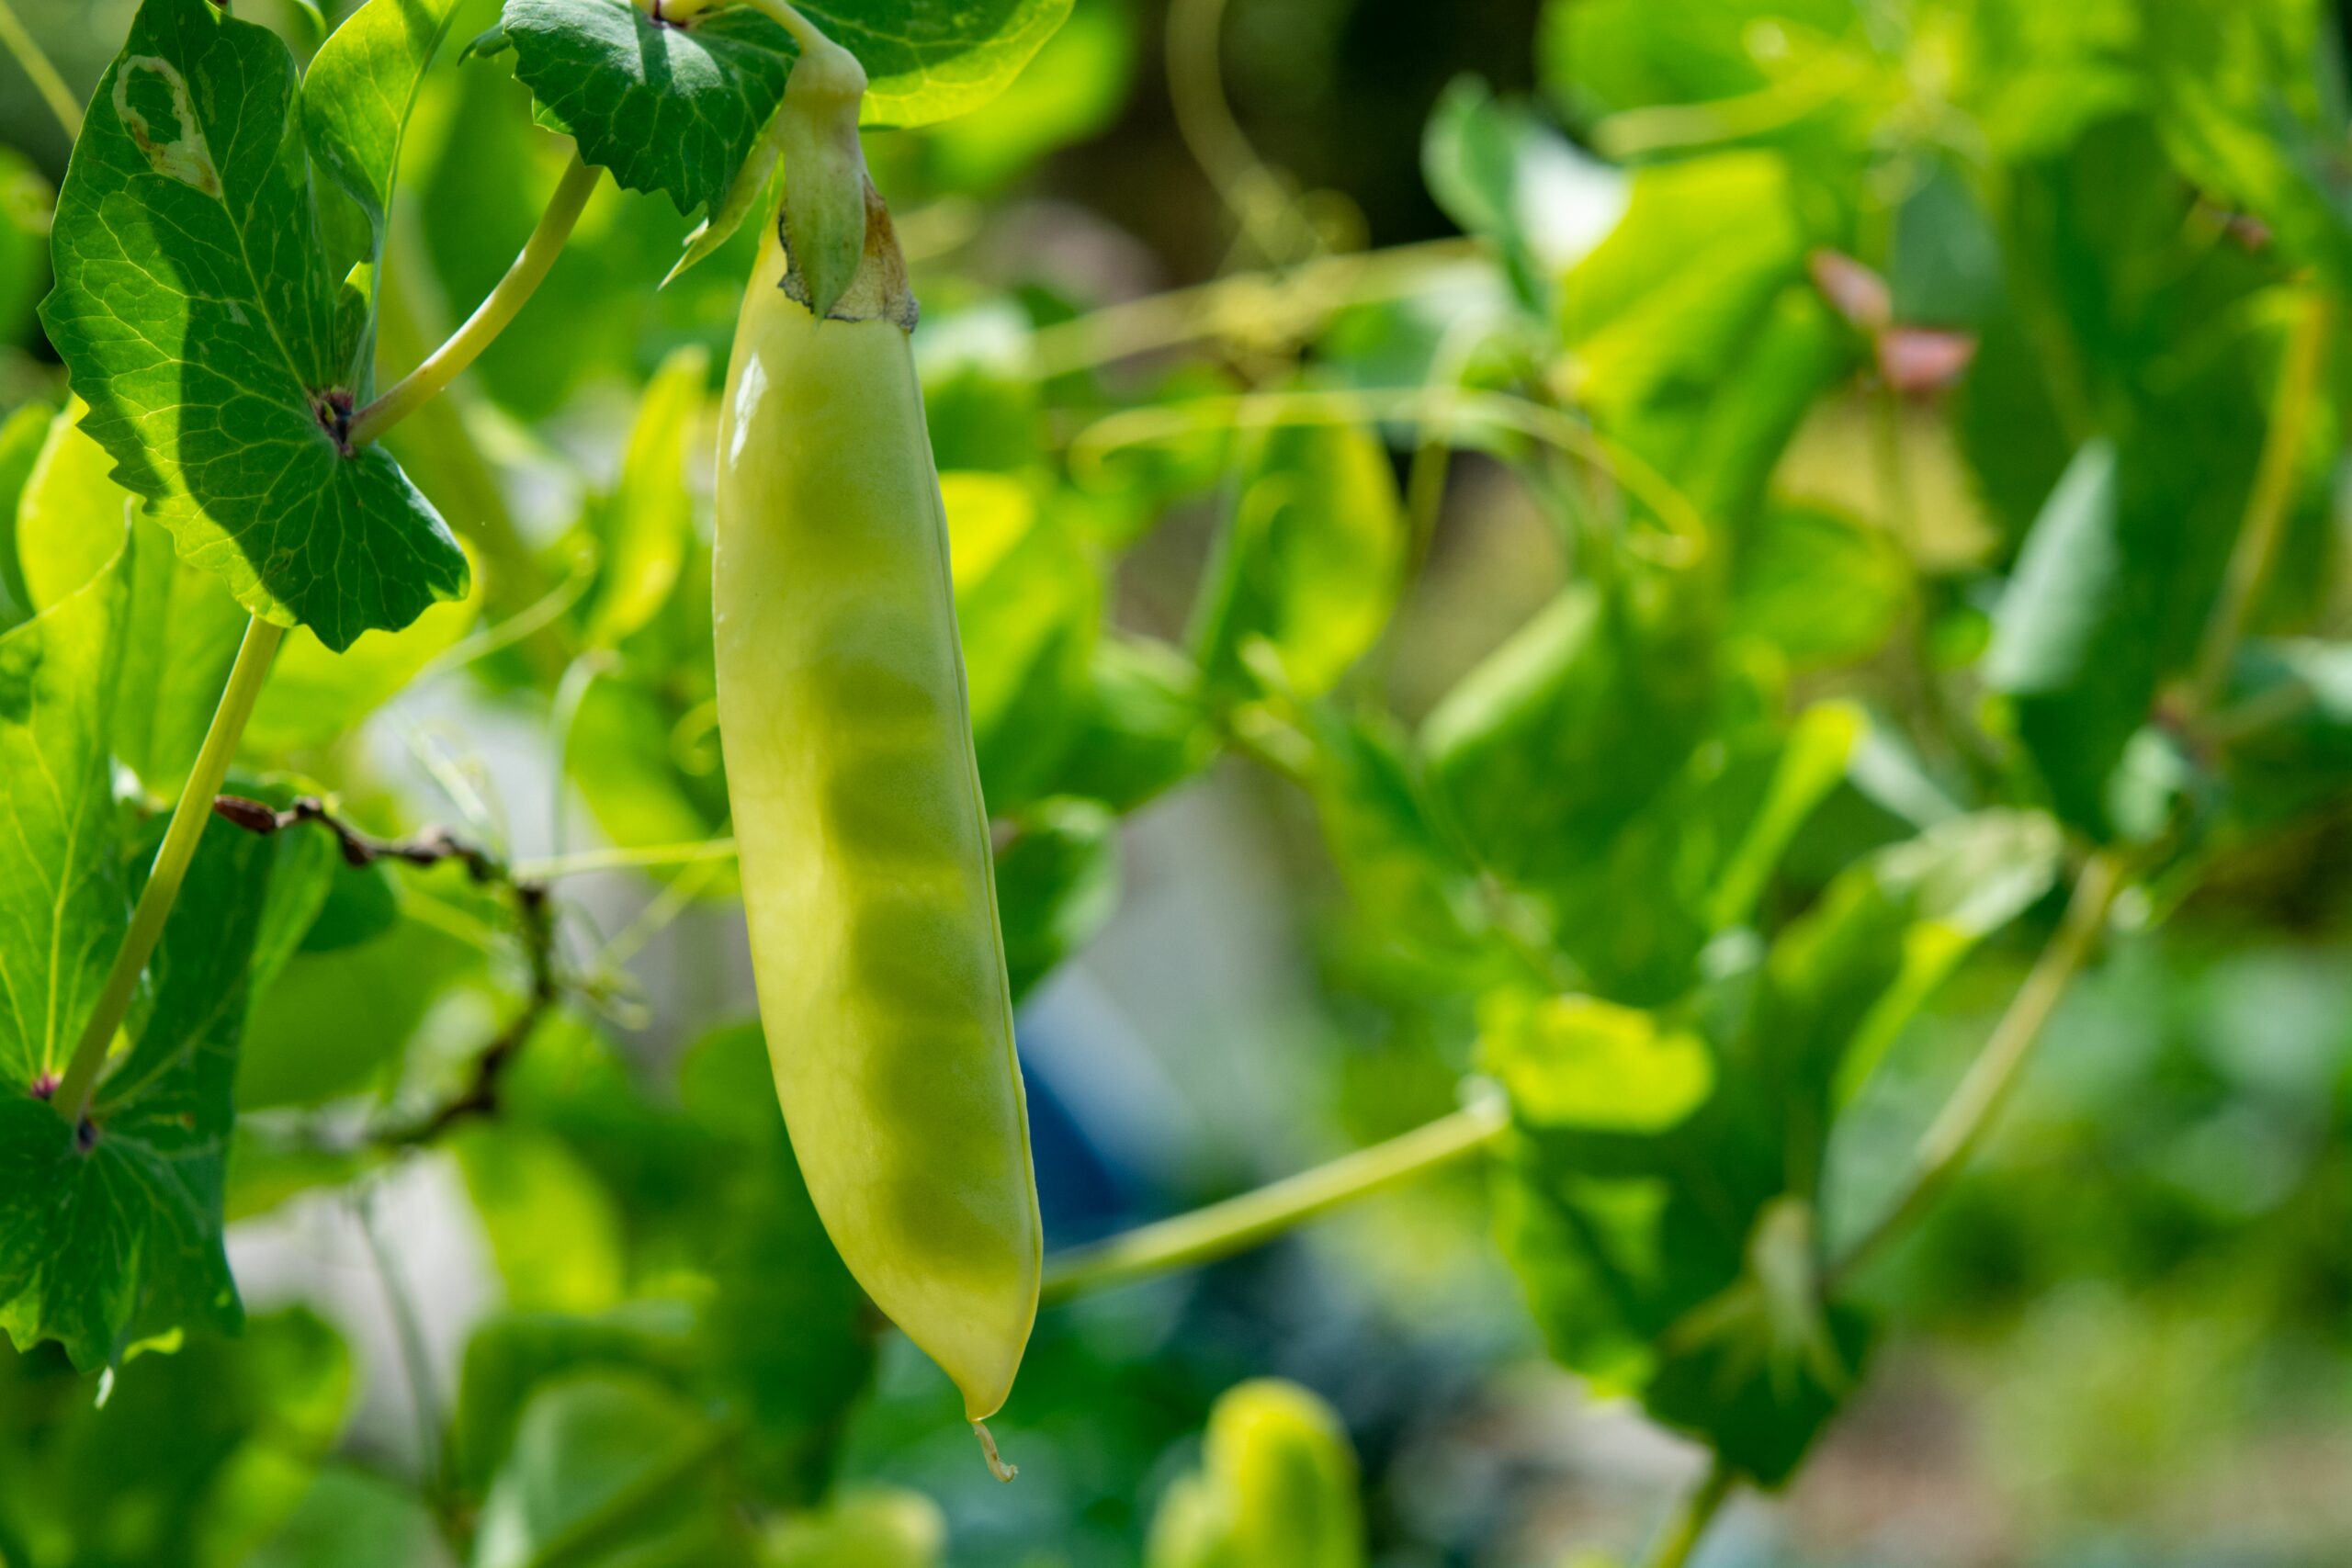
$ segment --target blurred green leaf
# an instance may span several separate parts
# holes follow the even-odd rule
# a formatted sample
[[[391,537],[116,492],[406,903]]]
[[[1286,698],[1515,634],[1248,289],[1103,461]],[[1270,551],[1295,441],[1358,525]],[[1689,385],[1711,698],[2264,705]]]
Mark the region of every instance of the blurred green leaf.
[[[1703,1101],[1713,1088],[1713,1065],[1705,1044],[1692,1032],[1662,1033],[1650,1014],[1582,996],[1539,997],[1517,990],[1498,990],[1480,999],[1480,1061],[1505,1084],[1517,1116],[1526,1123],[1655,1134],[1679,1123]]]
[[[1016,1004],[1066,958],[1081,950],[1110,919],[1118,905],[1120,865],[1115,816],[1099,802],[1056,796],[1027,807],[1012,820],[1010,836],[995,852],[995,886],[1007,968]]]
[[[35,611],[25,581],[18,546],[18,512],[22,495],[48,439],[55,412],[47,403],[30,402],[12,411],[0,423],[0,631],[5,631],[28,618]]]
[[[102,449],[74,424],[83,406],[74,401],[54,420],[25,483],[18,513],[18,550],[31,608],[42,609],[79,588],[119,547],[125,516],[132,517],[127,632],[111,741],[115,753],[156,795],[171,795],[192,762],[246,626],[247,616],[213,577],[176,558],[166,531],[139,514],[134,499],[108,477],[109,461]]]
[[[1002,186],[1054,150],[1086,141],[1109,128],[1126,103],[1135,73],[1140,19],[1122,0],[1077,0],[1067,18],[980,117],[950,118],[932,129],[924,139],[926,170],[945,187],[985,193]]]
[[[413,1568],[443,1562],[435,1518],[422,1501],[412,1493],[381,1477],[346,1467],[321,1469],[292,1516],[246,1562],[245,1568]]]
[[[1515,881],[1534,885],[1556,882],[1591,864],[1601,844],[1639,810],[1682,764],[1709,718],[1713,685],[1709,643],[1687,605],[1691,586],[1670,572],[1608,590],[1586,581],[1573,583],[1459,683],[1424,722],[1421,738],[1441,807],[1487,868]]]
[[[615,647],[651,618],[668,600],[694,537],[693,509],[685,476],[686,451],[700,431],[700,417],[710,359],[704,348],[691,344],[673,352],[645,388],[624,455],[617,487],[594,508],[602,548],[597,581],[587,613],[588,637],[592,646]]]
[[[305,1309],[256,1316],[237,1339],[198,1336],[174,1355],[143,1357],[119,1371],[109,1398],[100,1404],[62,1358],[0,1356],[0,1537],[40,1541],[46,1555],[27,1562],[69,1562],[90,1568],[215,1568],[249,1562],[253,1548],[295,1507],[321,1460],[341,1435],[355,1388],[351,1357],[332,1327]]]
[[[1558,276],[1609,234],[1624,213],[1629,197],[1626,176],[1583,153],[1522,102],[1498,99],[1483,80],[1466,75],[1451,82],[1432,111],[1422,144],[1422,172],[1433,196],[1463,230],[1495,244],[1521,304],[1539,318],[1549,319]]]
[[[867,1485],[845,1491],[820,1511],[789,1518],[773,1529],[762,1553],[763,1568],[832,1568],[854,1562],[863,1568],[933,1568],[943,1559],[947,1534],[946,1522],[937,1505],[920,1492]]]
[[[236,1099],[241,1110],[317,1105],[363,1091],[383,1079],[435,1010],[482,970],[480,950],[419,919],[402,916],[390,930],[372,938],[322,951],[306,946],[258,996],[237,1065]],[[334,886],[345,886],[347,873],[336,871]],[[335,908],[332,893],[321,921]],[[470,1010],[460,1007],[452,1015],[463,1018]]]
[[[717,1567],[751,1561],[741,1530],[719,1502],[712,1461],[725,1434],[661,1384],[638,1374],[588,1371],[546,1385],[525,1409],[510,1453],[485,1498],[472,1561],[476,1568],[522,1568],[553,1561],[592,1568],[663,1564]]]
[[[506,1462],[526,1407],[537,1388],[597,1370],[650,1376],[673,1388],[685,1388],[694,1357],[695,1313],[686,1303],[658,1300],[633,1303],[610,1313],[591,1316],[507,1312],[492,1314],[475,1327],[465,1347],[452,1429],[452,1460],[458,1475],[470,1489],[483,1489]]]
[[[1199,701],[1200,671],[1177,649],[1149,639],[1108,634],[1092,649],[1086,698],[1070,743],[1054,775],[1057,793],[1093,798],[1123,816],[1205,768],[1216,754],[1217,740]]]
[[[949,525],[956,615],[983,794],[992,813],[1011,812],[1035,796],[1075,732],[1087,701],[1089,664],[1102,614],[1102,584],[1096,568],[1062,514],[1041,503],[1031,484],[1000,474],[948,472],[940,481]]]
[[[1329,692],[1381,636],[1398,596],[1405,562],[1406,526],[1396,483],[1386,452],[1372,433],[1353,426],[1274,426],[1250,435],[1227,525],[1203,584],[1189,639],[1212,703],[1244,701],[1272,684],[1290,697],[1310,699]]]
[[[1826,508],[1784,504],[1766,510],[1736,555],[1731,614],[1733,630],[1774,645],[1799,670],[1853,663],[1878,652],[1900,624],[1911,600],[1911,568],[1899,545],[1883,531]]]
[[[475,1208],[485,1227],[508,1305],[514,1311],[594,1314],[618,1303],[627,1282],[618,1217],[594,1174],[552,1135],[523,1129],[475,1127],[466,1129],[450,1144]]]

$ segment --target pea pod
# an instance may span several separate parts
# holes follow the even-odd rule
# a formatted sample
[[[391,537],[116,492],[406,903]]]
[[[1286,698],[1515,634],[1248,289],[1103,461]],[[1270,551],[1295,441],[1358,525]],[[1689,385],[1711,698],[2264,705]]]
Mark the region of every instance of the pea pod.
[[[739,321],[720,427],[714,595],[718,704],[760,1007],[784,1113],[811,1197],[841,1256],[876,1303],[954,1378],[975,1423],[999,1409],[1013,1381],[1036,1311],[1041,1259],[1040,1227],[994,888],[989,830],[980,795],[954,612],[943,506],[908,339],[914,314],[885,212],[856,160],[847,173],[833,160],[787,163],[803,201],[768,229]],[[811,185],[854,175],[865,206],[862,261],[843,278],[835,254],[840,206]],[[855,117],[855,96],[801,62],[782,113]],[[807,276],[786,239],[824,224],[827,276]],[[826,96],[794,98],[805,80]]]

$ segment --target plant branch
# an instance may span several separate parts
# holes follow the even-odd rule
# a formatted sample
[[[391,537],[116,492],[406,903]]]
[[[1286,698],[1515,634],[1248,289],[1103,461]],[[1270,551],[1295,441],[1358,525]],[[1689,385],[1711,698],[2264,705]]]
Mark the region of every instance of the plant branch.
[[[447,387],[506,328],[542,283],[569,238],[600,177],[601,170],[585,163],[575,152],[540,220],[508,271],[456,333],[404,378],[363,409],[353,419],[347,440],[354,446],[369,443]]]
[[[1509,1122],[1499,1096],[1486,1097],[1459,1111],[1376,1145],[1234,1198],[1058,1255],[1046,1264],[1040,1299],[1048,1304],[1162,1272],[1207,1263],[1248,1248],[1350,1201],[1381,1190],[1490,1146],[1500,1138]]]
[[[211,816],[210,806],[221,784],[286,629],[257,615],[251,619],[198,753],[180,794],[162,843],[106,981],[51,1102],[77,1127],[88,1115],[98,1079],[147,963],[157,945],[199,840]]]
[[[1028,342],[1033,369],[1042,378],[1210,338],[1267,329],[1270,322],[1312,322],[1342,307],[1401,297],[1426,283],[1430,273],[1486,255],[1485,247],[1471,239],[1445,239],[1318,258],[1281,274],[1260,272],[1236,274],[1216,281],[1126,301],[1033,330]]]
[[[2316,405],[2334,312],[2328,290],[2315,283],[2305,287],[2286,349],[2268,427],[2255,478],[2221,591],[2199,649],[2193,688],[2195,710],[2202,715],[2221,698],[2227,685],[2231,666],[2261,589],[2269,572],[2293,496],[2298,464]]]
[[[1737,1483],[1735,1473],[1720,1456],[1715,1456],[1701,1483],[1685,1497],[1645,1560],[1645,1568],[1684,1568]]]
[[[541,880],[623,869],[652,869],[732,858],[738,853],[737,840],[729,836],[708,840],[662,845],[605,848],[514,862],[513,871],[517,876]]]
[[[16,13],[11,0],[0,0],[0,45],[15,57],[70,141],[79,139],[85,113],[53,63]]]
[[[412,1122],[371,1131],[365,1141],[386,1148],[406,1148],[429,1144],[466,1119],[495,1114],[499,1107],[504,1074],[559,998],[560,987],[555,964],[556,938],[553,911],[545,883],[519,874],[482,849],[467,843],[444,828],[432,828],[409,839],[389,840],[369,835],[343,820],[317,797],[302,797],[282,810],[240,796],[221,795],[213,803],[218,815],[249,831],[268,835],[304,823],[317,823],[335,837],[345,863],[358,868],[387,859],[422,867],[455,861],[477,885],[503,888],[513,899],[529,974],[525,1006],[475,1057],[466,1087]]]
[[[2122,867],[2112,854],[2102,851],[2086,863],[2060,926],[1962,1081],[1923,1136],[1907,1185],[1870,1228],[1827,1271],[1831,1284],[1841,1281],[1925,1213],[1977,1147],[2066,989],[2089,957],[2122,884]]]

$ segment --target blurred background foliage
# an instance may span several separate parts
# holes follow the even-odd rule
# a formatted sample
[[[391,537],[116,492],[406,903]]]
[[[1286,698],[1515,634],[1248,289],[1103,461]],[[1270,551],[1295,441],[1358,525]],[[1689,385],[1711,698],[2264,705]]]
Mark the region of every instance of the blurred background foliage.
[[[101,1404],[52,1349],[0,1353],[0,1558],[13,1568],[728,1563],[1223,1568],[1630,1562],[1713,1450],[1781,1495],[1737,1501],[1695,1560],[1718,1564],[2324,1564],[2352,1543],[2352,538],[2342,313],[2352,268],[2346,14],[2317,0],[1081,0],[1007,96],[963,121],[869,139],[925,308],[916,342],[943,480],[1053,1247],[1178,1211],[1446,1113],[1474,1069],[1509,1092],[1517,1130],[1491,1171],[1468,1165],[1218,1267],[1048,1308],[998,1435],[1022,1479],[989,1481],[940,1375],[879,1325],[833,1258],[796,1179],[755,1031],[729,863],[725,795],[709,673],[708,448],[750,236],[657,293],[689,224],[662,199],[603,187],[540,295],[462,384],[391,439],[478,561],[476,595],[341,655],[289,638],[243,762],[388,836],[439,823],[555,890],[545,905],[444,866],[338,869],[302,944],[255,1002],[240,1061],[230,1242],[251,1325],[124,1364]],[[32,317],[67,138],[14,64],[0,61],[1,626],[52,602],[80,520],[122,513]],[[497,60],[437,67],[408,138],[379,355],[394,375],[435,344],[509,264],[568,154]],[[2131,866],[2109,933],[1980,1162],[1900,1241],[1824,1286],[2054,930],[2086,855]],[[136,813],[175,787],[241,620],[154,552],[144,728],[118,740]],[[78,95],[119,46],[131,0],[11,0]],[[249,1],[304,54],[322,36],[301,5]]]

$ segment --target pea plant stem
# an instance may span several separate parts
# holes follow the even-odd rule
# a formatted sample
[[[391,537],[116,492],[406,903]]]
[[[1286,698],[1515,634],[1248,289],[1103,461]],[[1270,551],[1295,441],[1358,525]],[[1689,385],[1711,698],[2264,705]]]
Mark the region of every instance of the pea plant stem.
[[[1393,1138],[1241,1195],[1047,1259],[1041,1296],[1049,1304],[1156,1274],[1210,1262],[1250,1247],[1351,1201],[1385,1190],[1489,1147],[1499,1139],[1507,1125],[1507,1112],[1498,1095]]]
[[[84,117],[82,106],[77,102],[57,69],[17,15],[11,0],[0,0],[0,44],[16,59],[70,140],[78,138]]]
[[[348,439],[355,446],[371,442],[449,386],[511,322],[544,280],[570,236],[598,182],[602,171],[583,162],[575,152],[540,220],[505,275],[458,331],[403,378],[359,412],[353,420]]]
[[[285,631],[281,626],[256,616],[251,619],[198,756],[180,794],[157,855],[97,1001],[51,1102],[77,1125],[86,1116],[111,1043],[135,994],[138,981],[161,936],[232,761]]]
[[[2122,867],[2110,853],[2094,854],[2080,874],[2061,926],[2046,946],[1983,1049],[1921,1140],[1908,1182],[1874,1224],[1831,1269],[1832,1283],[1850,1274],[1927,1211],[1978,1146],[2069,985],[2091,954],[2122,884]]]
[[[1719,1457],[1713,1460],[1702,1480],[1681,1502],[1645,1561],[1645,1568],[1684,1568],[1736,1486],[1736,1474]]]
[[[2199,651],[2194,693],[2198,712],[2209,711],[2223,694],[2233,659],[2262,586],[2267,577],[2294,494],[2297,467],[2316,406],[2334,316],[2329,291],[2315,283],[2303,288],[2288,342],[2267,435],[2257,461],[2256,474],[2222,588]]]

